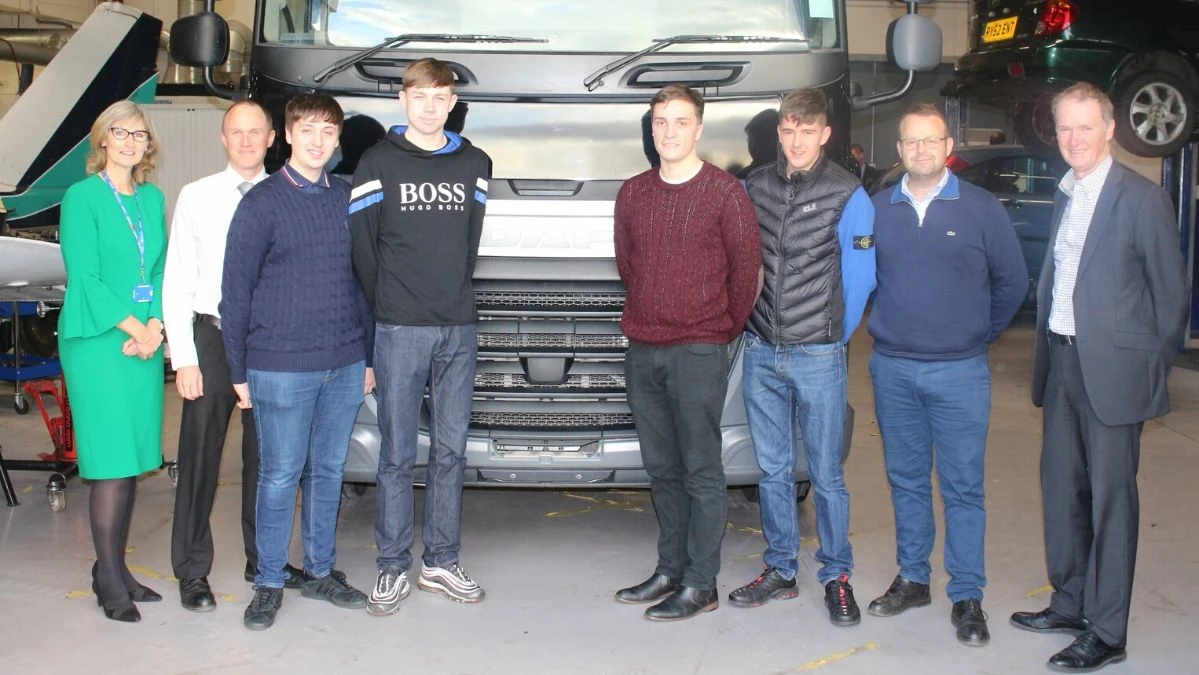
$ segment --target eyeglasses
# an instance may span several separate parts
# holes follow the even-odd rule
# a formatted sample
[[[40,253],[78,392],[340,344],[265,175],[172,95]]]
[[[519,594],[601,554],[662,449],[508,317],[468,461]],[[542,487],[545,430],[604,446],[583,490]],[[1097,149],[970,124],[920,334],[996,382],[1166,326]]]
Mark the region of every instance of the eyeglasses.
[[[904,149],[909,150],[915,149],[918,145],[930,148],[941,148],[945,143],[948,137],[928,137],[930,138],[912,139],[914,138],[904,139],[900,139],[900,143]]]
[[[133,131],[114,126],[109,129],[110,132],[116,140],[125,140],[131,135],[135,142],[142,143],[148,142],[150,136],[148,131],[144,130],[137,130]]]

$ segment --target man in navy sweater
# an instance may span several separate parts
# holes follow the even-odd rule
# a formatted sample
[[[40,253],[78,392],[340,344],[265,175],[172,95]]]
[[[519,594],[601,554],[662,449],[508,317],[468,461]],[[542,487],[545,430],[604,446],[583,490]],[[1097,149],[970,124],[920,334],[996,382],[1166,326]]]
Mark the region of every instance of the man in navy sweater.
[[[409,124],[392,128],[385,139],[364,154],[354,174],[350,219],[354,268],[377,320],[379,422],[382,440],[378,472],[378,509],[375,529],[378,575],[366,609],[375,616],[395,613],[411,588],[408,577],[414,533],[413,479],[423,398],[428,384],[430,423],[427,476],[422,526],[423,552],[418,587],[460,602],[480,602],[485,593],[460,564],[462,492],[477,353],[477,319],[472,280],[480,241],[492,160],[460,135],[445,129],[456,100],[453,69],[436,59],[418,59],[405,69],[400,96]]]
[[[885,617],[931,603],[929,558],[935,540],[931,472],[935,462],[944,503],[946,528],[944,563],[950,577],[947,592],[953,605],[951,616],[960,643],[983,647],[990,639],[981,603],[985,582],[984,549],[985,530],[984,463],[990,412],[990,377],[987,350],[1011,321],[1027,292],[1028,277],[1018,240],[1004,208],[990,193],[956,178],[944,165],[954,146],[944,116],[932,105],[919,105],[900,119],[898,149],[907,173],[895,188],[874,195],[878,289],[867,327],[875,342],[870,367],[895,515],[899,573],[886,593],[871,603],[869,613]]]
[[[303,475],[304,597],[323,599],[343,608],[364,608],[367,596],[349,585],[343,573],[334,569],[336,527],[349,438],[364,395],[374,387],[371,352],[374,330],[371,314],[352,272],[348,220],[349,185],[329,177],[324,168],[337,144],[344,113],[335,101],[325,94],[302,94],[289,101],[285,109],[286,136],[293,152],[284,167],[248,191],[235,212],[228,235],[219,308],[231,382],[243,409],[253,406],[261,449],[255,536],[259,555],[254,597],[245,612],[244,625],[253,631],[273,626],[287,576],[285,570],[298,488]]]

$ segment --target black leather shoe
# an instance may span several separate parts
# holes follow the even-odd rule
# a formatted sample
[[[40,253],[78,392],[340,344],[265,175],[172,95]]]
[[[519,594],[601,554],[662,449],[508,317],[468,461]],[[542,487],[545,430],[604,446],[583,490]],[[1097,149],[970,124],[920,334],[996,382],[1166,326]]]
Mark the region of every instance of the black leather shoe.
[[[798,596],[796,579],[785,579],[777,568],[770,567],[751,582],[730,592],[728,599],[731,604],[738,607],[758,607],[771,600],[779,600],[792,599]]]
[[[852,586],[848,582],[848,576],[842,575],[825,585],[825,604],[829,614],[830,621],[837,626],[852,626],[860,623],[860,611],[853,594]]]
[[[187,610],[198,612],[206,612],[214,610],[216,606],[214,595],[211,590],[207,577],[179,578],[179,584],[181,604]]]
[[[1076,635],[1086,630],[1086,626],[1083,620],[1071,619],[1056,614],[1049,607],[1039,612],[1016,612],[1011,615],[1010,622],[1014,627],[1031,632],[1046,633],[1067,633]]]
[[[102,609],[106,617],[112,620],[123,622],[139,622],[141,618],[140,613],[130,598],[126,597],[114,602],[105,602],[98,597],[98,604]]]
[[[306,578],[306,574],[301,570],[288,563],[284,566],[284,571],[287,576],[284,582],[284,588],[291,589],[299,589]],[[244,573],[244,578],[247,583],[255,583],[255,579],[257,571],[256,567],[247,562]]]
[[[986,621],[986,616],[981,607],[981,602],[977,599],[969,599],[954,603],[951,612],[951,621],[956,629],[957,639],[964,645],[976,647],[984,646],[989,643],[990,636]]]
[[[656,573],[647,580],[634,586],[622,589],[616,592],[615,599],[619,602],[627,604],[638,604],[658,601],[677,590],[680,586],[681,580],[672,578]]]
[[[659,603],[649,608],[645,612],[646,618],[652,621],[679,621],[691,618],[701,613],[713,611],[719,607],[718,592],[714,589],[698,589],[693,587],[681,586]]]
[[[133,601],[147,603],[163,601],[163,596],[146,586],[138,584],[136,588],[130,591],[130,596]]]
[[[884,594],[870,603],[867,611],[872,615],[880,617],[891,617],[913,607],[928,606],[931,602],[930,590],[928,585],[915,582],[905,579],[901,576],[896,576],[892,584]]]
[[[1051,657],[1047,665],[1051,670],[1070,673],[1093,672],[1108,665],[1124,661],[1127,655],[1125,649],[1108,646],[1095,632],[1087,630],[1083,632],[1070,646]]]

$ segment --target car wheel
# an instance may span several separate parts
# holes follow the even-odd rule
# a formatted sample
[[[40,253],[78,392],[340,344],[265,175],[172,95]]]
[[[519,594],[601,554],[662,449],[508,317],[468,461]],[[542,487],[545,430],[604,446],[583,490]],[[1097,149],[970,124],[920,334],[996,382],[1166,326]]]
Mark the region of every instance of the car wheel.
[[[22,351],[27,354],[40,357],[54,357],[58,355],[57,327],[59,315],[59,310],[50,310],[43,318],[35,315],[20,317],[20,342]]]
[[[1116,87],[1117,94],[1114,101],[1116,124],[1115,136],[1120,145],[1133,154],[1144,157],[1164,157],[1175,153],[1187,143],[1194,127],[1197,98],[1194,89],[1177,76],[1163,71],[1139,72]]]
[[[1014,125],[1018,141],[1027,148],[1038,154],[1054,157],[1058,155],[1055,129],[1049,97],[1034,102],[1017,104]]]

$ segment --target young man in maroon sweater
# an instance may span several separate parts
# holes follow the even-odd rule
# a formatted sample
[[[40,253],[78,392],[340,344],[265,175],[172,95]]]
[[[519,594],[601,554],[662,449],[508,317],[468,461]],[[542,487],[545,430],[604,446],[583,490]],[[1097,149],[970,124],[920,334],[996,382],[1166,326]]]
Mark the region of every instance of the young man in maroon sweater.
[[[716,582],[727,509],[720,426],[726,397],[730,342],[742,331],[760,287],[761,259],[759,228],[753,207],[738,179],[699,158],[696,145],[702,133],[703,98],[683,85],[667,85],[651,99],[652,136],[662,164],[627,181],[618,194],[615,210],[615,243],[617,267],[628,292],[621,324],[630,344],[626,359],[627,390],[660,529],[656,570],[645,582],[616,592],[616,600],[625,603],[659,602],[645,611],[646,618],[657,621],[682,620],[719,607]]]

